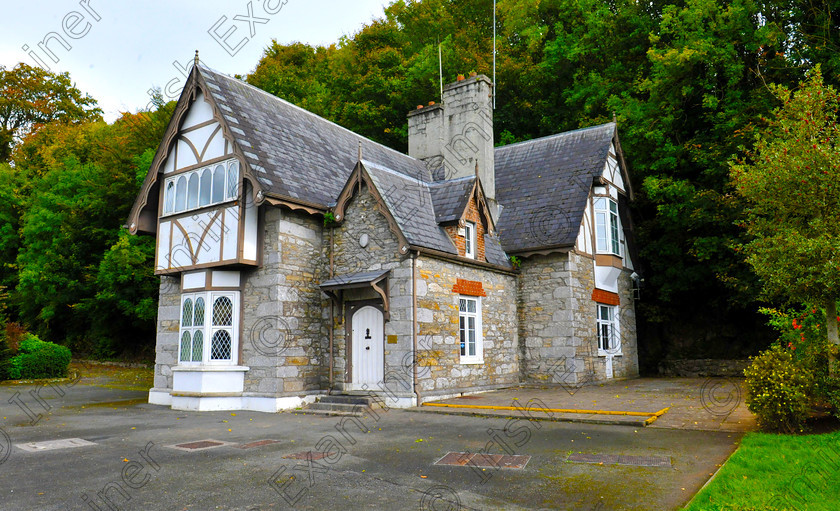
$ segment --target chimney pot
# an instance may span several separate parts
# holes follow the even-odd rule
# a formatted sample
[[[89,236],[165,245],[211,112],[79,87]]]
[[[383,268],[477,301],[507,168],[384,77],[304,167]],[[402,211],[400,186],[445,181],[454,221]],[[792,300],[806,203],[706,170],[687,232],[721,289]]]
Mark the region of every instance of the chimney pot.
[[[418,105],[417,108],[417,110],[423,109],[424,108],[423,105]]]
[[[469,76],[472,78],[477,76],[477,72],[474,71],[470,73]]]
[[[457,77],[457,81],[461,81],[465,80],[465,76],[463,74],[459,74]]]
[[[435,101],[430,101],[428,104],[428,106],[433,106],[435,105]]]

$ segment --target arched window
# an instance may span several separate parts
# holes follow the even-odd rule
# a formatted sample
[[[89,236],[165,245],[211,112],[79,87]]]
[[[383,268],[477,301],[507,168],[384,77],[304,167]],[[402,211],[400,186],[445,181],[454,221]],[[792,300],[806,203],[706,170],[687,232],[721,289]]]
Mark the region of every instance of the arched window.
[[[212,202],[215,203],[222,202],[225,198],[225,169],[223,165],[217,165],[213,174],[213,187]]]
[[[191,362],[191,346],[190,331],[184,331],[181,338],[180,349],[180,353],[179,362]]]
[[[178,358],[179,364],[194,365],[215,365],[235,363],[234,353],[238,353],[238,319],[239,293],[231,291],[203,291],[182,295],[179,353]]]
[[[189,179],[188,191],[187,198],[187,209],[191,209],[196,208],[198,204],[199,186],[199,178],[196,173],[192,173]]]
[[[201,330],[197,330],[194,334],[192,346],[192,362],[201,362],[203,353],[203,333]]]
[[[202,207],[210,204],[211,200],[212,173],[210,169],[205,169],[201,175],[200,183],[199,204]]]
[[[186,178],[182,176],[178,179],[177,184],[175,206],[175,212],[183,212],[186,208],[187,182]]]
[[[175,198],[175,184],[173,181],[169,181],[166,186],[164,198],[164,214],[168,214],[173,212],[174,208]]]
[[[237,162],[232,162],[229,167],[227,185],[227,199],[232,199],[237,197],[239,177],[239,166]]]

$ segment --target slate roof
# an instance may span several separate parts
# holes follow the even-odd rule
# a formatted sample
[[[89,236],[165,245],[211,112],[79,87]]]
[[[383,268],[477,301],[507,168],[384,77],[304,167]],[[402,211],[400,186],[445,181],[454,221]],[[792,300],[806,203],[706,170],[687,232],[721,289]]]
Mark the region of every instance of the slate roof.
[[[452,240],[436,220],[429,183],[415,179],[373,162],[362,160],[362,164],[368,173],[397,223],[410,244],[430,248],[452,254],[457,256],[457,250]]]
[[[323,282],[318,286],[324,289],[334,289],[344,287],[353,287],[354,285],[363,284],[374,282],[389,273],[390,270],[367,272],[359,272],[338,276]]]
[[[457,255],[456,247],[439,224],[458,220],[466,207],[475,177],[435,182],[423,162],[377,143],[248,84],[199,65],[199,71],[242,151],[268,196],[286,198],[326,208],[333,206],[357,162],[361,143],[363,164],[410,244]],[[603,172],[609,147],[615,132],[615,123],[609,123],[495,149],[496,199],[503,208],[497,224],[498,236],[485,236],[485,252],[489,263],[510,266],[505,251],[509,253],[554,246],[573,246],[593,180]]]
[[[422,162],[377,143],[248,84],[202,66],[198,66],[199,72],[209,88],[237,143],[268,194],[300,200],[326,208],[334,203],[358,160],[359,144],[361,143],[363,157],[403,174],[426,181],[430,180],[429,173]]]
[[[526,251],[554,246],[573,247],[578,234],[586,204],[594,179],[602,175],[616,128],[615,122],[501,147],[495,149],[496,200],[503,206],[497,225],[503,248],[509,253]]]
[[[451,180],[434,182],[430,185],[430,189],[435,211],[437,222],[442,223],[456,221],[460,219],[469,201],[471,192],[475,182],[475,177],[471,176]]]

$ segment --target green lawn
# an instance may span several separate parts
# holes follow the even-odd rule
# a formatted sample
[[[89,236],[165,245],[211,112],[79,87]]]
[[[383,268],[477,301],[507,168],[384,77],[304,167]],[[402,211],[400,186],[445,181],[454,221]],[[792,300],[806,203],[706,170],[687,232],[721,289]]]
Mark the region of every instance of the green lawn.
[[[796,436],[759,433],[751,433],[745,436],[739,449],[733,454],[710,484],[695,496],[685,509],[691,511],[709,510],[746,511],[822,510],[833,511],[840,508],[840,430],[832,433]]]

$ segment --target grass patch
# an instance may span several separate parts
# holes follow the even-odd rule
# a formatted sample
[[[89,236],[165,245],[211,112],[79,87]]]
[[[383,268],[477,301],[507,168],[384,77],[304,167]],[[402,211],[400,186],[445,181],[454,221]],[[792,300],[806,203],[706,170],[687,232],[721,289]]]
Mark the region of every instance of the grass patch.
[[[711,483],[696,495],[685,509],[689,511],[788,511],[797,510],[827,511],[836,510],[840,499],[840,487],[836,478],[840,470],[840,430],[829,433],[809,435],[788,435],[761,433],[750,433],[743,438],[740,447],[730,458]]]
[[[92,364],[76,361],[70,363],[70,375],[80,374],[84,382],[107,388],[122,390],[148,391],[153,386],[154,374],[153,368],[149,367],[131,368],[107,365]]]

